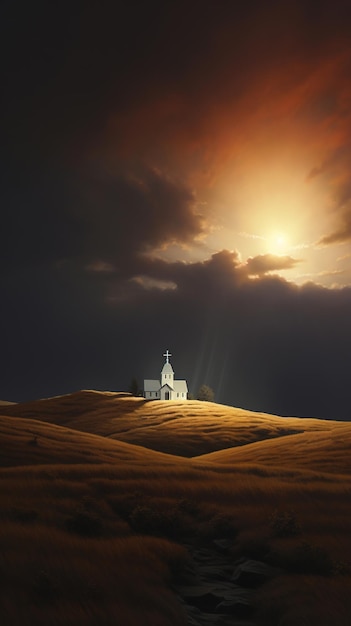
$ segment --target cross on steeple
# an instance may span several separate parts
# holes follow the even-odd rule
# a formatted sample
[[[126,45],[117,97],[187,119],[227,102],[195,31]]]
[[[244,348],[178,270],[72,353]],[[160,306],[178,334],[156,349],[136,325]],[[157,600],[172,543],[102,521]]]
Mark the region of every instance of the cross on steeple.
[[[172,356],[169,352],[167,348],[167,350],[165,354],[164,352],[163,356],[166,357],[166,363],[169,363],[169,357]]]

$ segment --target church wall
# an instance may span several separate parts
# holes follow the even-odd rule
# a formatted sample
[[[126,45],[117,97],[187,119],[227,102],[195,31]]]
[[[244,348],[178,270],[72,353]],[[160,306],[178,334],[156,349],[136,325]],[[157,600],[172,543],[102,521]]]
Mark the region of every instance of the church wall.
[[[150,391],[146,391],[145,394],[145,398],[148,399],[160,399],[160,397],[159,392]]]

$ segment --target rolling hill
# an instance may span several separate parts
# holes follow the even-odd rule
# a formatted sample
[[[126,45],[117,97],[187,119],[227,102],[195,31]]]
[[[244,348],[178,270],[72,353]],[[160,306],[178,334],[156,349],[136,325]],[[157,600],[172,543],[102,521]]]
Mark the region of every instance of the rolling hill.
[[[205,402],[150,402],[122,393],[90,391],[0,407],[0,550],[4,560],[0,561],[0,623],[6,626],[46,625],[107,626],[120,622],[129,626],[181,626],[189,622],[199,626],[216,622],[224,626],[239,617],[244,596],[249,612],[241,623],[259,626],[309,624],[347,626],[351,621],[351,540],[349,530],[351,511],[351,423],[273,416]],[[218,608],[220,601],[234,601],[231,579],[240,563],[253,563],[278,572],[273,580],[262,581],[254,594],[242,587],[232,614]],[[225,557],[216,551],[216,543],[226,550]]]
[[[195,401],[179,402],[146,401],[142,398],[136,398],[124,393],[82,391],[76,393],[2,408],[2,415],[31,419],[138,445],[171,454],[190,457],[271,439],[285,437],[306,432],[311,433],[318,431],[329,433],[342,430],[343,435],[351,431],[351,424],[315,419],[284,418],[211,403]]]

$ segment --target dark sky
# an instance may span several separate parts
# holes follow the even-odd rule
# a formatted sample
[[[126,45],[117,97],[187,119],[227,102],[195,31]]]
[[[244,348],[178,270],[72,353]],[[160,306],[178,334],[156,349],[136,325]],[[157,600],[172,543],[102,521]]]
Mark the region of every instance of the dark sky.
[[[158,2],[130,0],[126,2],[3,2],[0,17],[4,67],[3,86],[1,189],[1,354],[0,399],[19,401],[85,389],[127,390],[132,377],[158,377],[166,348],[170,349],[176,377],[186,378],[193,394],[203,382],[213,387],[218,402],[279,414],[349,419],[351,333],[351,9],[349,1],[197,0]]]

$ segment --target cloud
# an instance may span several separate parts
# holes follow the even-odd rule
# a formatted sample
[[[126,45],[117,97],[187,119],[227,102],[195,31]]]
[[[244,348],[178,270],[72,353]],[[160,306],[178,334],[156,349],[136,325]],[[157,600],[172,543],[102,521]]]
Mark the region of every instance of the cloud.
[[[317,243],[317,245],[324,246],[335,244],[341,244],[346,243],[351,240],[351,207],[344,215],[341,223],[338,228],[329,234],[322,237]]]
[[[227,297],[239,287],[251,283],[251,276],[268,277],[271,273],[296,267],[302,261],[288,256],[262,255],[249,258],[244,264],[238,251],[223,250],[213,254],[202,262],[169,262],[151,255],[141,256],[137,259],[133,268],[135,274],[131,276],[134,288],[128,291],[131,297],[135,297],[135,286],[137,285],[141,290],[153,288],[160,289],[175,288],[192,302],[194,298],[208,303],[212,301],[215,305]],[[112,280],[114,290],[121,290],[126,293],[125,283],[120,285]]]
[[[254,275],[259,276],[271,272],[282,270],[294,269],[303,260],[287,256],[281,256],[269,254],[265,254],[249,258],[244,266],[248,275]]]
[[[144,168],[136,174],[97,178],[91,181],[84,181],[79,207],[76,213],[81,221],[86,234],[87,253],[112,261],[117,258],[121,262],[141,252],[175,243],[186,243],[200,238],[205,234],[207,226],[199,212],[194,191],[187,185],[176,181],[156,168]]]
[[[31,181],[27,188],[13,194],[11,204],[5,205],[3,227],[6,237],[0,251],[0,256],[8,267],[72,261],[84,263],[91,271],[107,271],[113,267],[119,271],[128,266],[139,253],[174,243],[189,243],[199,239],[205,234],[208,226],[199,212],[194,191],[187,185],[173,179],[159,170],[146,167],[138,170],[138,174],[120,173],[114,176],[77,176],[73,182],[68,175],[57,181],[57,174],[50,184],[39,176]]]
[[[91,263],[86,267],[87,271],[91,272],[106,273],[114,272],[116,270],[115,269],[112,264],[106,262],[104,261],[98,260]]]
[[[64,264],[54,272],[47,267],[31,268],[17,275],[16,282],[10,280],[2,284],[2,323],[7,332],[2,345],[3,358],[7,365],[1,380],[2,395],[16,400],[67,392],[86,387],[116,390],[127,389],[131,377],[158,376],[166,344],[174,352],[173,365],[178,376],[187,378],[193,392],[204,382],[214,387],[218,401],[255,410],[291,415],[345,418],[349,417],[349,359],[351,340],[351,288],[329,290],[312,283],[299,287],[277,275],[263,274],[253,281],[243,271],[239,253],[222,250],[203,262],[189,263],[169,262],[146,255],[137,258],[133,270],[129,267],[128,277],[117,272],[88,272],[82,267]]]
[[[346,270],[322,270],[324,271],[317,272],[313,272],[301,274],[299,276],[300,279],[303,278],[315,279],[319,277],[327,277],[344,274]]]
[[[351,258],[351,253],[349,253],[337,258],[336,261],[338,262],[349,261]]]
[[[312,168],[310,172],[307,174],[306,179],[307,182],[314,179],[315,178],[320,175],[325,171],[325,167],[323,165],[318,167],[317,166]]]
[[[207,301],[227,293],[238,281],[242,280],[240,273],[240,254],[236,251],[223,250],[213,254],[209,258],[200,262],[168,262],[162,259],[148,255],[139,256],[135,264],[136,276],[143,276],[143,280],[136,280],[140,287],[147,288],[150,283],[156,286],[166,284],[176,286],[177,292],[181,293],[191,301],[195,298]]]

